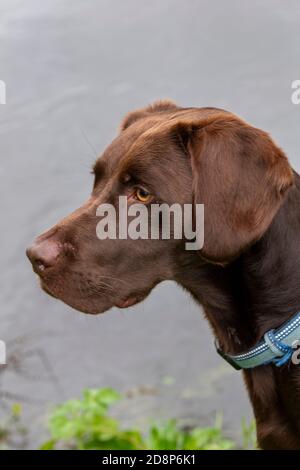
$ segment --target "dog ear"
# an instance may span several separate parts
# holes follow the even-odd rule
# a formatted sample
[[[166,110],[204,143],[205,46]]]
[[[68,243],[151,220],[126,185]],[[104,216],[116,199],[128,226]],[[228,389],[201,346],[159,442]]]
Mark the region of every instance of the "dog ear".
[[[294,179],[292,170],[284,153],[277,147],[268,134],[247,124],[232,114],[220,113],[219,117],[208,119],[204,122],[194,119],[176,124],[176,133],[180,136],[180,140],[191,160],[193,179],[193,195],[194,203],[204,204],[204,245],[199,254],[211,261],[223,263],[239,255],[242,251],[260,238],[270,225],[284,198],[286,192],[293,184]]]
[[[166,99],[162,100],[156,101],[152,104],[144,108],[139,109],[131,112],[126,115],[122,122],[120,127],[121,131],[126,129],[135,122],[142,118],[147,117],[153,113],[162,113],[168,111],[174,111],[178,109],[177,105],[171,100]]]

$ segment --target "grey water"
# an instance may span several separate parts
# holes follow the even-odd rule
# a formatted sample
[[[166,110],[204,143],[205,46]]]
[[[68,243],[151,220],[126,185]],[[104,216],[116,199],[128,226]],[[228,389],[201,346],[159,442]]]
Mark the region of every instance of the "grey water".
[[[185,292],[171,282],[160,285],[145,302],[126,311],[115,309],[102,316],[94,317],[85,316],[42,293],[25,255],[25,248],[35,236],[81,204],[89,196],[92,180],[89,170],[94,160],[117,133],[120,120],[129,110],[143,106],[159,98],[170,98],[184,106],[215,106],[230,109],[255,125],[269,131],[286,152],[296,169],[300,167],[299,140],[300,107],[291,103],[291,82],[300,78],[299,2],[272,0],[246,2],[206,0],[141,2],[137,0],[96,0],[92,1],[44,0],[0,0],[0,79],[6,82],[6,105],[0,104],[0,253],[1,279],[0,302],[0,339],[7,341],[9,364],[0,370],[0,416],[15,402],[22,403],[24,423],[30,428],[27,447],[35,448],[47,435],[45,428],[47,414],[54,404],[78,396],[85,387],[113,386],[127,396],[114,411],[125,425],[135,424],[146,427],[150,419],[178,418],[180,422],[195,425],[212,425],[217,412],[222,411],[225,433],[236,438],[241,435],[241,417],[251,418],[251,410],[241,376],[215,353],[212,335],[200,309]]]

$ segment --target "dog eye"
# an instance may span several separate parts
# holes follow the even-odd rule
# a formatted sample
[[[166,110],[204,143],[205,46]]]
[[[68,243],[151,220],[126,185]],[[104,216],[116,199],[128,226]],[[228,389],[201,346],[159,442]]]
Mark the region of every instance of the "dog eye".
[[[149,201],[152,197],[152,195],[146,190],[142,188],[136,188],[134,192],[134,197],[139,201],[145,203]]]

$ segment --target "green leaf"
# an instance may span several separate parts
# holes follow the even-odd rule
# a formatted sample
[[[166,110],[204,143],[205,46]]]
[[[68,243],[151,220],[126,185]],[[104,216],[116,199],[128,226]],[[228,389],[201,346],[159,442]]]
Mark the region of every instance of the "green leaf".
[[[51,439],[42,444],[42,447],[41,445],[40,450],[54,450],[55,448],[55,446],[57,442],[55,439]]]
[[[215,427],[197,428],[190,430],[182,430],[174,419],[163,423],[151,425],[145,437],[136,429],[122,429],[119,421],[109,415],[109,408],[120,399],[120,394],[112,389],[108,388],[98,389],[87,389],[83,391],[83,395],[81,399],[70,400],[56,407],[52,412],[49,419],[49,428],[51,439],[42,445],[41,449],[50,449],[60,448],[85,450],[89,449],[100,450],[127,450],[142,449],[165,450],[208,450],[212,449],[221,450],[233,448],[233,442],[224,438],[221,428],[222,424],[222,415],[217,415]]]

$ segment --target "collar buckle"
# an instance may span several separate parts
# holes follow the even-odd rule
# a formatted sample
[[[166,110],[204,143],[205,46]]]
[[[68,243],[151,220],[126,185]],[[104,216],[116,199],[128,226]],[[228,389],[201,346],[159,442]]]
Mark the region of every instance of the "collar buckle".
[[[241,367],[237,365],[237,363],[233,360],[232,360],[230,356],[226,355],[226,353],[224,353],[220,347],[219,343],[217,339],[215,339],[215,342],[214,342],[217,353],[228,363],[236,370],[241,370]]]

